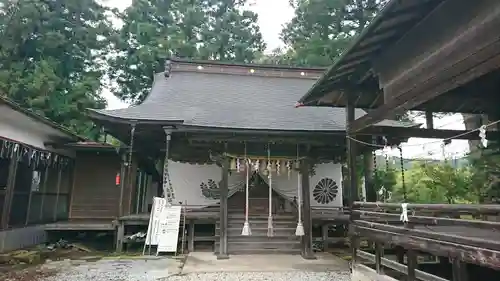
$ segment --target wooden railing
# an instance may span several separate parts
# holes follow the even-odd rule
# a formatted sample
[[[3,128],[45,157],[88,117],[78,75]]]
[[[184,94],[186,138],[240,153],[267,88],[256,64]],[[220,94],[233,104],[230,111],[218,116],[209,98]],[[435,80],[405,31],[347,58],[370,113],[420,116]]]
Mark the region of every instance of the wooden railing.
[[[417,256],[422,252],[450,259],[452,266],[452,280],[467,281],[467,273],[465,269],[465,263],[469,263],[500,270],[500,222],[488,220],[488,218],[497,218],[500,211],[500,205],[421,204],[407,204],[407,222],[401,221],[402,204],[354,202],[354,209],[351,214],[350,232],[353,249],[353,266],[359,266],[364,261],[374,264],[374,271],[379,275],[384,275],[384,267],[408,276],[406,280],[443,281],[447,279],[427,273],[418,269]],[[396,253],[397,261],[391,260],[384,257],[384,249],[397,247],[400,251]],[[373,242],[372,253],[360,249],[360,238]]]

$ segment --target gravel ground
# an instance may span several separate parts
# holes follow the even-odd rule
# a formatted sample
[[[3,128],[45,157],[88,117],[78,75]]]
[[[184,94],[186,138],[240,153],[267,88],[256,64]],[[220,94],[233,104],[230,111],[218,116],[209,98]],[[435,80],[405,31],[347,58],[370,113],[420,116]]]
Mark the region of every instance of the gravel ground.
[[[26,279],[30,281],[268,281],[350,281],[349,272],[310,272],[297,270],[285,272],[222,272],[181,274],[181,261],[177,260],[160,259],[156,260],[120,260],[102,260],[94,262],[76,261],[72,261],[52,262],[44,266],[45,270],[54,271],[59,272],[52,276],[33,279]]]
[[[349,273],[329,272],[326,273],[316,272],[290,271],[292,272],[255,272],[235,273],[237,272],[219,273],[191,274],[180,276],[173,276],[164,280],[167,281],[349,281],[350,279]]]

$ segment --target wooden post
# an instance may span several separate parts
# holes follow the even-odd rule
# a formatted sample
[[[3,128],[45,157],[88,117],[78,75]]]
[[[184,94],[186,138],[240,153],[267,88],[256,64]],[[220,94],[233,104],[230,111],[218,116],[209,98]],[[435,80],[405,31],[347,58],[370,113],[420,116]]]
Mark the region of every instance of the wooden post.
[[[123,204],[124,206],[124,194],[125,190],[126,170],[126,164],[125,164],[127,160],[125,152],[124,154],[123,152],[121,156],[120,169],[120,188],[119,205],[118,216],[121,217],[124,215]]]
[[[39,222],[42,222],[44,218],[44,213],[43,211],[44,209],[45,193],[47,189],[47,185],[49,174],[50,166],[47,164],[46,168],[45,168],[43,181],[42,186],[40,189],[41,198],[40,209],[39,218]]]
[[[123,245],[125,234],[125,225],[123,220],[119,220],[118,223],[116,237],[116,253],[121,253],[123,250]]]
[[[453,281],[468,281],[468,279],[467,264],[462,262],[459,258],[453,258],[452,261],[452,265]]]
[[[228,244],[227,229],[228,225],[227,220],[228,189],[228,185],[229,167],[230,163],[229,162],[229,158],[223,155],[222,160],[222,177],[220,189],[220,217],[219,222],[220,226],[219,243],[219,251],[216,259],[229,259],[228,250]]]
[[[305,234],[302,238],[302,249],[301,254],[304,259],[316,259],[313,252],[312,247],[312,218],[311,214],[310,193],[310,169],[311,165],[310,160],[306,158],[301,161],[300,165],[300,169],[302,176],[302,189],[303,211],[302,209],[303,218],[304,232]]]
[[[383,274],[384,272],[382,264],[382,259],[384,256],[384,247],[382,243],[376,242],[375,245],[375,257],[376,265],[375,263],[377,273],[379,274]]]
[[[15,151],[10,159],[7,184],[2,213],[0,229],[6,229],[8,228],[11,209],[15,186],[18,164],[18,156]]]
[[[62,177],[62,172],[63,168],[61,167],[59,167],[57,182],[57,190],[55,204],[53,216],[53,221],[57,221],[58,208],[60,191],[61,187]]]
[[[366,194],[366,198],[365,198],[367,202],[376,202],[377,200],[377,191],[375,190],[374,181],[374,157],[372,154],[371,150],[367,150],[363,155],[364,173],[364,177]]]
[[[347,145],[347,164],[348,176],[345,178],[348,182],[347,186],[349,191],[349,206],[350,210],[354,210],[354,202],[358,200],[358,186],[357,182],[356,161],[357,152],[356,151],[356,144],[355,140],[356,135],[352,135],[350,132],[352,123],[355,119],[355,108],[352,96],[348,94],[347,98],[346,111]],[[350,236],[351,244],[352,260],[352,264],[356,264],[356,254],[359,242],[359,238],[354,232],[350,223]],[[351,211],[350,220],[351,223],[358,217]]]
[[[327,252],[328,250],[328,228],[329,230],[328,224],[324,224],[321,226],[322,232],[323,248],[323,252]]]
[[[193,252],[194,250],[195,231],[195,224],[193,220],[190,220],[189,223],[188,234],[189,232],[188,243],[188,252]]]
[[[407,254],[407,262],[408,276],[407,281],[417,281],[416,275],[416,271],[418,268],[418,255],[416,251],[412,249],[407,249],[406,256]],[[413,229],[414,228],[414,224],[405,223],[405,228]]]
[[[428,129],[432,129],[434,128],[433,119],[433,113],[431,112],[427,111],[425,112],[426,124],[426,128]]]

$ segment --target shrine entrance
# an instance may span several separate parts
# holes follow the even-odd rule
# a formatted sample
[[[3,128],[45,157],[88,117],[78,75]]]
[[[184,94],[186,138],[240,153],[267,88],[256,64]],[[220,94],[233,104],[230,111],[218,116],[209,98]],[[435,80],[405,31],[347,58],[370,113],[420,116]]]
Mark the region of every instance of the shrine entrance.
[[[254,172],[249,183],[249,216],[268,216],[269,212],[269,185],[263,180],[259,174]],[[284,197],[274,190],[272,190],[272,214],[291,214],[295,212],[296,208],[294,203]],[[235,192],[228,200],[228,209],[229,213],[237,213],[244,214],[245,210],[245,190],[242,189]]]

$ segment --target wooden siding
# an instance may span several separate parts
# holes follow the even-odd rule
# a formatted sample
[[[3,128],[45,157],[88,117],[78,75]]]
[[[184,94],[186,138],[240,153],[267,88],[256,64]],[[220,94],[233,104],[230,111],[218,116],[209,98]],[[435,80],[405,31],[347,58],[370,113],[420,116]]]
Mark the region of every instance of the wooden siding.
[[[75,176],[73,185],[70,212],[70,219],[115,219],[119,214],[120,186],[115,184],[116,176],[120,171],[120,156],[114,152],[77,152],[75,171]],[[130,211],[130,188],[125,180],[124,199],[124,213],[128,214]],[[131,170],[134,170],[135,164]]]

